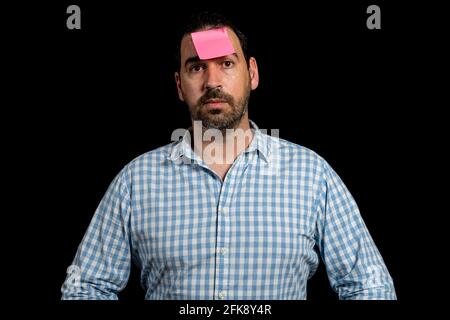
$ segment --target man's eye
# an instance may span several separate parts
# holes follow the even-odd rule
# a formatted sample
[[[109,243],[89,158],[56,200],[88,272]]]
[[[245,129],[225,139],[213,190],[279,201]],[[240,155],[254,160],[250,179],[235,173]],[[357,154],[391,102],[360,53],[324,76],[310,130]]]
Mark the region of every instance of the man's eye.
[[[202,65],[194,65],[190,67],[189,70],[190,72],[194,72],[195,73],[200,71],[204,68],[203,67]]]
[[[234,64],[234,62],[229,60],[227,60],[223,62],[224,67],[227,68],[231,68]]]

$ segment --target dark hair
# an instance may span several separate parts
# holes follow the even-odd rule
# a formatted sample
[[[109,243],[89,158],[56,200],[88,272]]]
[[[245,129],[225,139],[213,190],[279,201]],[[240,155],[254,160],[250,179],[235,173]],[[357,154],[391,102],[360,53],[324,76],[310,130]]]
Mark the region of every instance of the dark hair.
[[[179,71],[181,64],[181,41],[184,36],[202,29],[209,28],[213,28],[228,27],[233,30],[236,34],[240,42],[241,47],[247,64],[249,63],[248,40],[245,34],[238,29],[234,24],[222,15],[218,13],[212,12],[203,11],[192,14],[189,18],[184,28],[178,31],[178,43],[176,47],[175,58],[176,65]]]

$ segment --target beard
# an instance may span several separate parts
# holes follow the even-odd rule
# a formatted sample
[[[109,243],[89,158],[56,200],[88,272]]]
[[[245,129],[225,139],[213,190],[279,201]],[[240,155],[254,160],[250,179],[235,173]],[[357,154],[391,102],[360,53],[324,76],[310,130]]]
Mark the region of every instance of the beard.
[[[215,129],[222,130],[236,128],[247,111],[250,94],[250,84],[247,85],[243,98],[237,101],[230,95],[216,88],[208,90],[191,109],[191,115],[193,120],[202,121],[202,125],[204,129]],[[208,110],[205,105],[209,99],[219,99],[226,102],[226,107],[222,109],[212,109]]]

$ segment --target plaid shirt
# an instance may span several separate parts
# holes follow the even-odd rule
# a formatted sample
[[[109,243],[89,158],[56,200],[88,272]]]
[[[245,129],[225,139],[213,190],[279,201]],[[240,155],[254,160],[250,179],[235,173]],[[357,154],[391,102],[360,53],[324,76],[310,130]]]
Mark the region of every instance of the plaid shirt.
[[[145,299],[306,299],[307,280],[313,275],[321,258],[325,264],[330,283],[341,299],[396,299],[394,286],[385,264],[364,223],[354,200],[342,181],[324,159],[306,148],[264,133],[251,121],[255,130],[253,139],[248,148],[236,158],[223,181],[194,153],[186,136],[180,140],[146,153],[133,160],[115,177],[99,205],[77,252],[69,274],[62,287],[62,299],[117,299],[117,293],[126,286],[132,261],[141,268],[141,282],[146,291]]]

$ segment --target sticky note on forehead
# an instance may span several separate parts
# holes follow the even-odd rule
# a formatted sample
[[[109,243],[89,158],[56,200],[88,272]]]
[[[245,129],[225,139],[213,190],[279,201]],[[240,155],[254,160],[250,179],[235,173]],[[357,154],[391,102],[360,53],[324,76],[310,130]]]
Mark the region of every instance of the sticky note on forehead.
[[[221,28],[217,28],[209,30],[191,33],[191,35],[195,48],[200,59],[205,60],[225,56],[230,54],[235,53],[232,43],[228,35],[227,31],[225,27]]]

